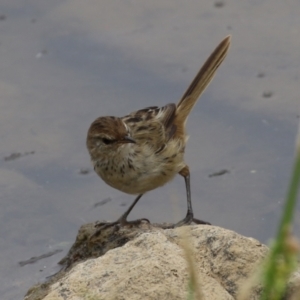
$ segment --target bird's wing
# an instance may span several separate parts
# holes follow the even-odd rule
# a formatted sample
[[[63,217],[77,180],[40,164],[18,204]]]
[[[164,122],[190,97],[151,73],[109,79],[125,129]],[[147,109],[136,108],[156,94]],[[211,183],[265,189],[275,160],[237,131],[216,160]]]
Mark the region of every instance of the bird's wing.
[[[133,138],[140,142],[145,142],[152,143],[156,150],[163,149],[163,145],[175,134],[176,128],[173,124],[173,121],[175,117],[176,108],[175,104],[171,103],[161,107],[154,106],[145,108],[131,113],[131,114],[124,117],[121,119],[129,126]]]

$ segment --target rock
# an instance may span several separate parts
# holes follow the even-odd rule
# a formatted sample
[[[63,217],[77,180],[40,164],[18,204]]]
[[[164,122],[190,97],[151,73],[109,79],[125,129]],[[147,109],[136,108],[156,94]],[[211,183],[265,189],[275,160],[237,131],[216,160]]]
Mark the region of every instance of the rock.
[[[51,280],[48,284],[34,287],[27,293],[26,300],[33,300],[42,299],[46,300],[91,299],[119,300],[150,299],[188,299],[189,287],[193,269],[196,274],[198,285],[202,299],[217,300],[228,300],[237,299],[239,287],[251,276],[252,272],[268,251],[267,247],[253,238],[247,238],[228,230],[214,226],[199,225],[189,226],[173,229],[163,229],[146,223],[132,228],[125,227],[115,231],[112,227],[104,230],[99,235],[89,239],[94,230],[93,224],[86,225],[80,230],[75,243],[66,258],[61,261],[64,265],[64,269]],[[252,291],[250,299],[258,299],[261,291],[258,285]],[[186,261],[188,254],[189,267]],[[296,281],[299,287],[299,276]]]

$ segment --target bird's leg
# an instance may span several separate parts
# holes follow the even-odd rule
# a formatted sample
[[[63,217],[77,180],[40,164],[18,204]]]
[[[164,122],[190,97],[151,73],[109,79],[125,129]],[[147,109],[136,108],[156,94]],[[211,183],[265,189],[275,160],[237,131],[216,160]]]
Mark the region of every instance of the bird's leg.
[[[190,174],[188,166],[185,166],[179,173],[180,175],[184,177],[186,187],[187,201],[187,213],[185,218],[174,225],[174,227],[179,227],[184,225],[188,225],[192,223],[193,222],[197,224],[204,224],[211,225],[211,224],[205,221],[199,220],[194,218],[191,199],[190,179]]]
[[[127,218],[129,214],[133,208],[143,195],[144,194],[139,194],[134,201],[130,206],[122,215],[118,220],[114,222],[102,223],[98,223],[94,226],[100,228],[94,233],[93,233],[92,237],[98,236],[102,230],[112,226],[118,225],[122,227],[122,226],[131,225],[138,225],[143,221],[147,221],[149,224],[150,222],[149,220],[144,218],[135,220],[133,221],[127,221]]]

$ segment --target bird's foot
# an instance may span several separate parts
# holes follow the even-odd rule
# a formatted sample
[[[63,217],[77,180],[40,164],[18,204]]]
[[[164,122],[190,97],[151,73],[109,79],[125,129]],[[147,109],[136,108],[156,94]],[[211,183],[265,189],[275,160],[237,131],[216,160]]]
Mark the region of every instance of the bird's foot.
[[[122,227],[126,226],[130,226],[131,227],[140,225],[143,221],[150,223],[149,219],[143,218],[131,221],[127,221],[126,218],[120,217],[117,221],[113,222],[100,222],[95,225],[95,227],[98,229],[91,235],[90,240],[94,238],[99,236],[102,231],[110,227],[114,227],[113,230],[113,232],[117,231]]]
[[[169,225],[162,227],[165,229],[170,229],[179,227],[189,225],[193,223],[205,225],[211,225],[211,223],[201,220],[197,219],[193,217],[193,214],[187,214],[185,218],[182,220],[174,224]]]
[[[199,224],[207,225],[211,225],[211,223],[201,220],[197,219],[193,217],[193,214],[187,214],[185,218],[177,223],[175,225],[174,223],[174,228],[183,226],[188,225],[189,225],[194,222],[194,223]]]
[[[193,223],[205,225],[211,225],[211,223],[201,220],[194,218],[192,220]]]

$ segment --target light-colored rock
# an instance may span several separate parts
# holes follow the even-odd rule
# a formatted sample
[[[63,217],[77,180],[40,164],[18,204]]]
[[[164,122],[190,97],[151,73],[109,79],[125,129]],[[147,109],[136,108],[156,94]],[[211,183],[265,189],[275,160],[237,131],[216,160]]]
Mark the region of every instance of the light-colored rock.
[[[241,236],[234,232],[213,226],[204,226],[198,225],[166,230],[149,226],[147,230],[141,231],[134,239],[127,242],[124,246],[107,251],[103,256],[85,261],[77,264],[58,281],[50,286],[48,294],[43,300],[53,300],[112,299],[116,300],[137,299],[188,299],[190,273],[187,265],[185,249],[190,248],[199,283],[204,299],[215,300],[225,300],[236,299],[238,288],[251,274],[256,265],[265,255],[268,248],[254,239]],[[253,292],[251,299],[258,299],[259,290]]]

